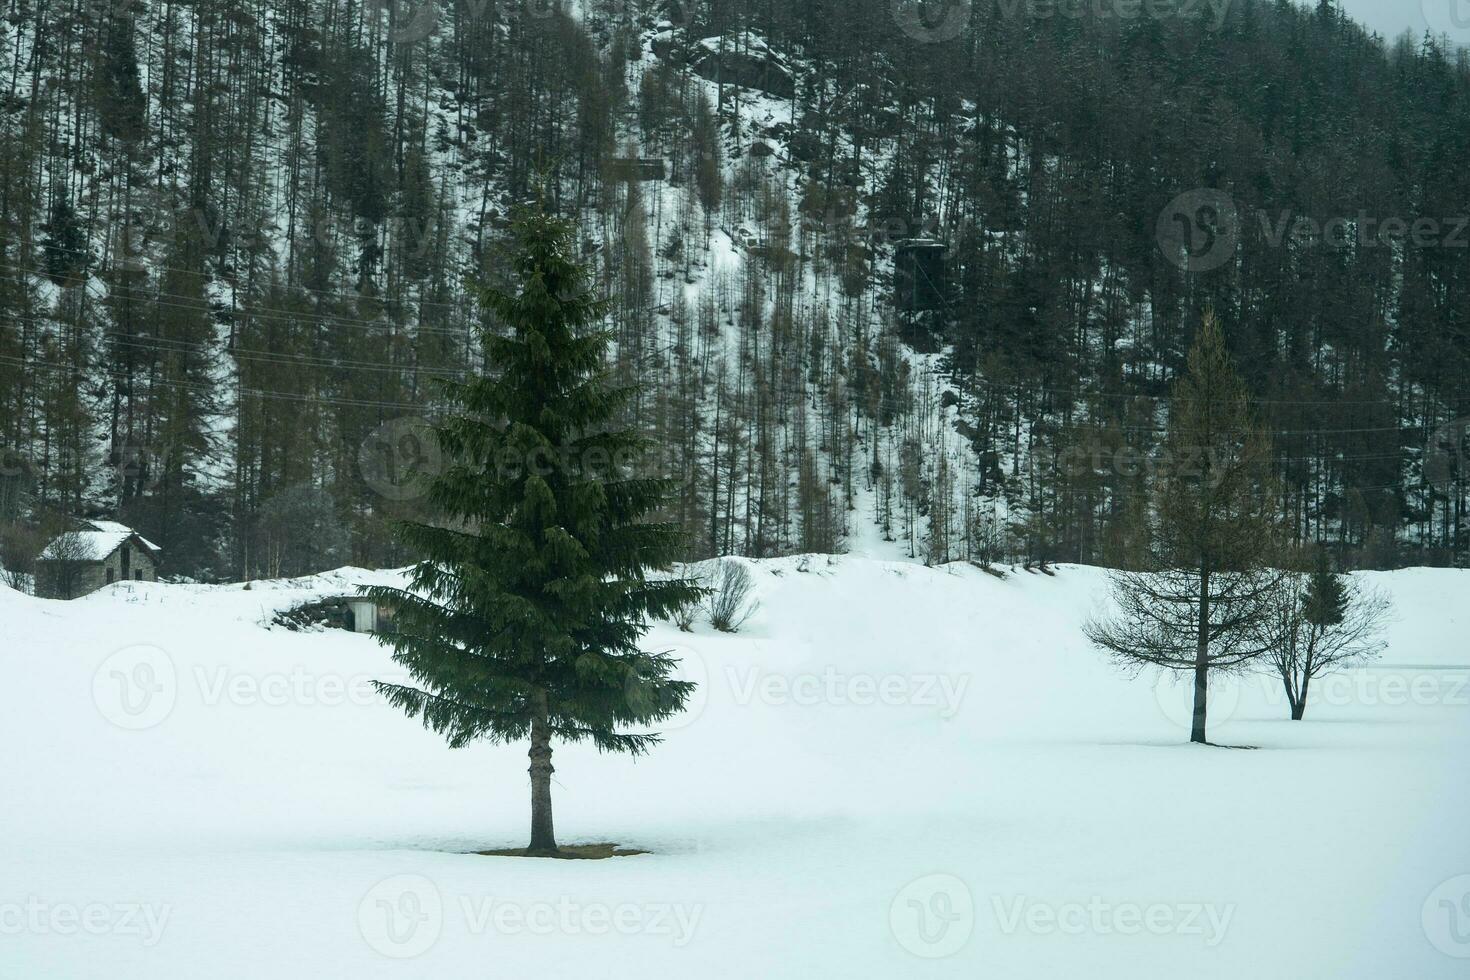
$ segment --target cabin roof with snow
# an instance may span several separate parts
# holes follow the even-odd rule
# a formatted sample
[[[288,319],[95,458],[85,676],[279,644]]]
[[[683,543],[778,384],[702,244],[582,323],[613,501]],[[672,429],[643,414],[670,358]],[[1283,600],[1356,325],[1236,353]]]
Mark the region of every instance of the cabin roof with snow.
[[[153,556],[161,552],[161,548],[125,525],[116,522],[101,520],[83,521],[83,527],[69,534],[80,545],[76,556],[64,556],[71,560],[100,562],[105,560],[123,544],[131,539]],[[42,561],[57,560],[62,543],[69,535],[61,535],[51,541],[38,557]]]

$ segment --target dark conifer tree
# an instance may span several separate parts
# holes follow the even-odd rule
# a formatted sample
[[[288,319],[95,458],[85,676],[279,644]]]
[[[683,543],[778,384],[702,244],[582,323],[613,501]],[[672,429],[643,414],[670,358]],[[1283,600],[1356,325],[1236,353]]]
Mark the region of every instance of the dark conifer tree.
[[[418,686],[378,684],[389,700],[458,747],[480,739],[496,742],[530,740],[532,799],[531,855],[557,855],[550,794],[552,738],[592,742],[602,751],[643,754],[660,736],[623,730],[655,723],[681,710],[694,685],[672,678],[674,659],[638,648],[651,618],[667,616],[703,594],[691,581],[649,575],[672,564],[681,544],[677,526],[647,521],[666,493],[666,481],[635,472],[648,447],[636,432],[614,429],[611,422],[634,389],[610,385],[601,367],[611,334],[598,327],[607,307],[589,294],[584,270],[572,260],[572,226],[538,212],[516,222],[515,293],[486,287],[481,301],[505,331],[486,326],[481,333],[489,374],[445,387],[454,412],[436,431],[447,464],[428,492],[437,523],[405,523],[401,535],[426,558],[413,569],[408,590],[376,589],[377,599],[397,604],[396,632],[384,638]]]
[[[1121,664],[1135,669],[1150,666],[1194,675],[1194,699],[1191,742],[1207,742],[1207,706],[1210,672],[1247,670],[1272,648],[1263,628],[1271,617],[1271,599],[1279,593],[1283,573],[1270,564],[1279,543],[1279,524],[1269,464],[1270,441],[1258,425],[1248,390],[1236,371],[1217,320],[1208,312],[1188,357],[1188,373],[1174,386],[1162,459],[1153,488],[1152,514],[1136,533],[1142,540],[1134,557],[1141,570],[1122,569],[1111,576],[1117,612],[1086,624],[1087,637]]]

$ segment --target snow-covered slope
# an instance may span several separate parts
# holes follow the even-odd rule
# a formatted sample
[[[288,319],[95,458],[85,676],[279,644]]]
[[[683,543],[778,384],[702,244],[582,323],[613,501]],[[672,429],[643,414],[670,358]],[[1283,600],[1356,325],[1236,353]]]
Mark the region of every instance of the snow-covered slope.
[[[387,653],[365,635],[265,628],[279,608],[392,575],[348,570],[294,582],[212,587],[126,584],[68,604],[0,591],[0,668],[8,682],[0,779],[10,803],[0,815],[0,977],[13,978],[498,976],[787,977],[1463,977],[1469,845],[1470,655],[1464,645],[1468,572],[1412,570],[1373,577],[1394,593],[1398,615],[1384,662],[1323,687],[1305,722],[1291,722],[1274,687],[1251,677],[1218,693],[1212,738],[1258,751],[1189,747],[1180,689],[1122,676],[1083,643],[1078,625],[1104,594],[1103,572],[1077,567],[999,580],[967,565],[932,568],[870,559],[809,557],[754,563],[761,608],[737,636],[656,627],[649,643],[678,651],[703,687],[691,711],[668,726],[666,743],[639,763],[575,748],[557,749],[556,814],[561,842],[615,840],[653,853],[590,863],[483,857],[467,852],[524,844],[529,818],[524,746],[454,751],[367,692],[366,679],[395,675]]]

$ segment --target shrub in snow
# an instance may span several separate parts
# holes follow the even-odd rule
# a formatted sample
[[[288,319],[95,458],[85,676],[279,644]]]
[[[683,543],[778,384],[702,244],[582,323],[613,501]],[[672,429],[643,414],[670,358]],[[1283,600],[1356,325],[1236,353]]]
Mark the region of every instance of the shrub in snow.
[[[710,593],[707,599],[711,625],[723,632],[735,633],[758,608],[758,603],[749,599],[753,588],[753,580],[746,566],[736,561],[723,560],[718,563],[709,583]]]

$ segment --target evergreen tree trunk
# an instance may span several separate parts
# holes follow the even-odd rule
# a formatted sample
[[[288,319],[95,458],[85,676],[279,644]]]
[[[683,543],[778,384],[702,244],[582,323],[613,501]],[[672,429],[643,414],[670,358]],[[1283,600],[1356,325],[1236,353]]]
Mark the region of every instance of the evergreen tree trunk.
[[[533,853],[555,854],[558,849],[555,841],[551,792],[551,777],[554,771],[551,759],[550,729],[547,721],[548,713],[546,691],[539,691],[533,698],[533,714],[531,725],[530,767],[532,816],[531,821],[531,838],[528,850]]]
[[[1191,741],[1195,743],[1207,743],[1206,732],[1209,658],[1210,620],[1210,573],[1207,565],[1202,565],[1200,576],[1200,591],[1197,636],[1196,655],[1194,670],[1194,699]]]

